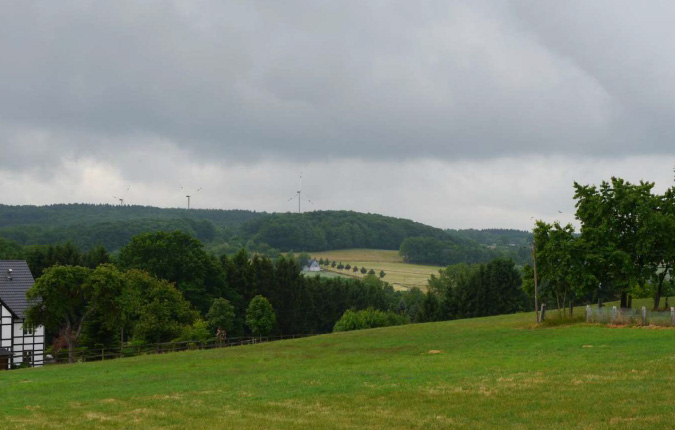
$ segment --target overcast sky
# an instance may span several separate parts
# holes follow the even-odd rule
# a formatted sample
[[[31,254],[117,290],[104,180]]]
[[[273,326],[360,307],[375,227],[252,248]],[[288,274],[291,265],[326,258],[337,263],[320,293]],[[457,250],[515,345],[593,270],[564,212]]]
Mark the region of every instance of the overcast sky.
[[[573,181],[596,183],[614,176],[655,182],[659,191],[672,186],[675,161],[675,3],[667,1],[397,1],[250,1],[25,1],[0,0],[0,202],[7,204],[45,204],[65,202],[116,203],[112,196],[126,193],[127,203],[168,207],[185,206],[186,190],[204,188],[191,199],[193,207],[282,211],[297,210],[297,202],[288,201],[297,191],[299,171],[303,171],[303,191],[313,204],[303,203],[307,210],[345,209],[403,217],[445,228],[531,228],[533,219],[573,221]]]

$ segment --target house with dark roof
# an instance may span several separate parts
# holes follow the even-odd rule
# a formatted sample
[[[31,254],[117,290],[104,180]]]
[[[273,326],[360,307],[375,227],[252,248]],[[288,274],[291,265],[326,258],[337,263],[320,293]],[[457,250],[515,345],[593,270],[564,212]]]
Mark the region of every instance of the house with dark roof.
[[[307,264],[302,270],[305,272],[320,272],[321,268],[319,264],[316,259],[311,259]]]
[[[44,330],[43,326],[32,328],[24,326],[25,312],[29,305],[25,293],[34,285],[34,280],[26,262],[19,260],[0,260],[0,371],[22,366],[42,366],[44,362],[44,347],[45,341]]]

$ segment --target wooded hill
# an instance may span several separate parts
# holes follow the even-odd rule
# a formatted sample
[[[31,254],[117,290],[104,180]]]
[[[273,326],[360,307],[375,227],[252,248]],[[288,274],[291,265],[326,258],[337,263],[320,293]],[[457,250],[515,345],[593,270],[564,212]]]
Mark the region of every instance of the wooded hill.
[[[275,256],[281,252],[316,251],[356,248],[399,250],[406,239],[424,238],[416,241],[423,244],[433,243],[429,249],[424,246],[408,246],[403,254],[408,261],[429,264],[488,261],[498,256],[512,256],[518,263],[524,260],[509,250],[496,250],[474,240],[477,230],[444,230],[405,219],[347,211],[319,211],[303,213],[269,213],[239,210],[157,208],[145,206],[124,206],[81,204],[58,204],[46,206],[16,206],[0,205],[0,237],[9,239],[21,245],[40,245],[70,242],[85,251],[100,244],[112,253],[125,245],[136,234],[159,231],[181,231],[200,239],[212,253],[231,254],[242,248]]]

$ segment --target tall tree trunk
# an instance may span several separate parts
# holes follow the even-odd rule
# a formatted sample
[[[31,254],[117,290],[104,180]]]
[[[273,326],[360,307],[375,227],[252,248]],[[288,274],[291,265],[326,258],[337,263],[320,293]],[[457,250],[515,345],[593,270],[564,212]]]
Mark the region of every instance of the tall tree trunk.
[[[72,340],[70,338],[68,341],[68,362],[72,364],[73,363],[75,362],[74,351],[74,344]]]
[[[657,289],[654,294],[653,301],[654,304],[653,309],[655,311],[659,309],[660,305],[661,294],[660,291],[660,286],[658,286]]]
[[[657,310],[660,306],[660,301],[662,293],[663,283],[668,272],[668,268],[666,265],[666,268],[661,275],[660,274],[658,278],[658,282],[654,295],[654,306],[653,310]]]
[[[556,289],[555,295],[556,293],[556,298],[557,308],[559,315],[560,318],[562,318],[562,312],[560,299],[560,295],[558,291]]]
[[[628,304],[628,295],[627,291],[623,290],[625,291],[621,291],[620,306],[620,308],[627,308]]]

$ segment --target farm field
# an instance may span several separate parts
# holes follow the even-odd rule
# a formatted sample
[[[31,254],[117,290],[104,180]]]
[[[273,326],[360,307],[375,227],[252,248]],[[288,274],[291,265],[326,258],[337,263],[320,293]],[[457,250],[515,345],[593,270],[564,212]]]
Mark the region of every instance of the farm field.
[[[582,324],[549,328],[531,328],[532,313],[504,316],[392,327],[218,350],[185,352],[100,362],[11,371],[0,373],[0,414],[3,429],[449,429],[667,429],[675,419],[675,329],[612,328]]]
[[[347,250],[341,250],[310,253],[312,257],[318,259],[323,258],[353,266],[371,268],[379,274],[380,270],[384,270],[386,274],[384,279],[398,289],[407,289],[415,287],[425,290],[428,280],[432,274],[437,274],[441,267],[437,266],[421,265],[405,263],[397,251],[389,250],[351,249]],[[340,271],[334,268],[322,266],[323,270],[347,274],[346,270]],[[354,273],[349,270],[349,276],[356,277],[363,277],[360,272]]]
[[[321,272],[302,272],[302,274],[306,277],[318,276],[324,278],[349,278],[352,276],[348,276],[344,274],[338,273],[338,271],[335,272],[326,270],[322,270]]]

